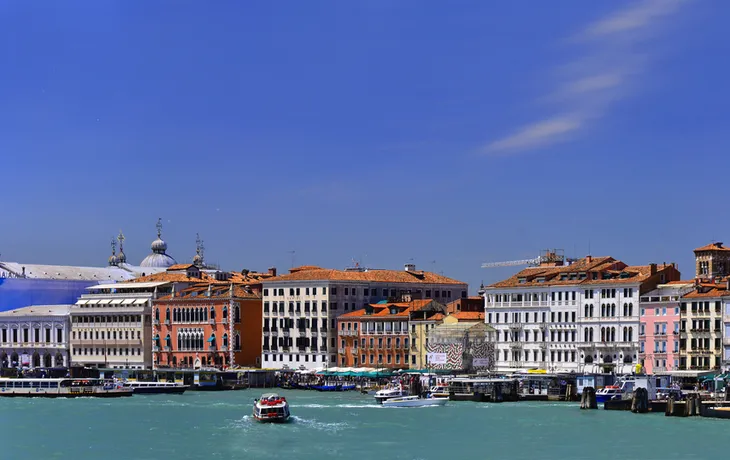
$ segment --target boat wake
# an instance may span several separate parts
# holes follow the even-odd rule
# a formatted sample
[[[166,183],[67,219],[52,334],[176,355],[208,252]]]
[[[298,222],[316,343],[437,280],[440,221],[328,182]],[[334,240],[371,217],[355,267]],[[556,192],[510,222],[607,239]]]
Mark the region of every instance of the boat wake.
[[[311,419],[306,419],[296,416],[292,416],[291,418],[294,423],[310,428],[323,431],[332,432],[337,432],[349,428],[349,424],[342,422],[320,422],[316,420]]]
[[[339,404],[333,405],[311,404],[303,404],[301,405],[292,405],[291,408],[353,408],[377,408],[381,405],[373,404]]]

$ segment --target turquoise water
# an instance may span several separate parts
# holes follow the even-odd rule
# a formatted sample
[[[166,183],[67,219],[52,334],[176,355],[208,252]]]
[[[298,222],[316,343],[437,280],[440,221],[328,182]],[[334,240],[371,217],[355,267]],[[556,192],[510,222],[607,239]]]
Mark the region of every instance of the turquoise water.
[[[190,392],[183,395],[142,395],[112,400],[76,399],[0,399],[0,459],[256,459],[260,458],[315,459],[346,457],[357,459],[476,459],[607,459],[628,458],[654,459],[723,458],[729,444],[730,421],[696,418],[672,418],[657,414],[632,414],[627,412],[581,411],[576,404],[552,403],[510,403],[496,404],[449,402],[446,407],[397,409],[379,407],[370,397],[356,393],[323,393],[300,391],[281,391],[290,401],[294,422],[286,425],[259,424],[250,417],[252,400],[261,394],[257,389],[233,392],[207,393]]]

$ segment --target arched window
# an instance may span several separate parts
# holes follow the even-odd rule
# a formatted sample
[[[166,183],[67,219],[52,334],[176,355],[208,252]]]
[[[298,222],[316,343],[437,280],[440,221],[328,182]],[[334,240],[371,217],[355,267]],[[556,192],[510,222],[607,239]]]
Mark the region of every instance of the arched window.
[[[628,316],[633,316],[633,304],[631,303],[629,303],[628,308]]]
[[[178,332],[177,337],[177,346],[178,350],[181,350],[183,347],[182,338],[180,332]]]
[[[234,336],[234,350],[238,351],[241,347],[240,346],[240,336],[237,332]]]
[[[225,332],[222,338],[224,348],[228,346],[228,334],[226,333]]]
[[[203,309],[203,321],[206,322],[208,321],[208,311],[207,309]]]
[[[606,315],[606,306],[607,305],[603,304],[601,306],[601,317],[605,317]]]
[[[623,309],[623,316],[629,316],[627,315],[628,311],[628,305],[625,303],[624,302]]]
[[[589,329],[585,329],[584,332],[584,340],[585,342],[589,342]]]
[[[165,320],[168,321],[171,319],[170,316],[170,309],[169,306],[166,310]]]
[[[631,342],[633,341],[633,329],[634,328],[630,327],[628,329],[628,341]]]
[[[156,334],[153,338],[155,346],[159,347],[160,344],[159,343],[160,339],[159,334]]]
[[[236,323],[240,323],[241,319],[240,318],[240,307],[237,303],[234,307],[234,322]]]
[[[605,327],[602,327],[601,330],[601,341],[606,341],[606,332]]]
[[[589,317],[589,306],[586,304],[584,308],[584,317]]]
[[[594,335],[593,328],[590,328],[590,333],[589,338],[590,336],[590,342],[593,342],[594,338]]]
[[[612,327],[611,330],[611,342],[615,342],[615,327]]]
[[[155,311],[155,320],[159,321],[160,318],[159,313],[159,309],[156,308]]]
[[[593,317],[594,315],[594,308],[593,304],[590,304],[590,317]]]
[[[617,305],[613,304],[611,306],[611,316],[614,317],[616,316],[616,306]]]
[[[623,327],[623,334],[622,341],[626,342],[627,340],[628,342],[628,331],[627,327]],[[627,308],[626,306],[623,308]]]
[[[210,318],[211,320],[215,320],[216,316],[214,307],[211,307],[210,310]]]
[[[224,306],[222,312],[222,317],[224,320],[228,318],[228,310],[227,306]]]

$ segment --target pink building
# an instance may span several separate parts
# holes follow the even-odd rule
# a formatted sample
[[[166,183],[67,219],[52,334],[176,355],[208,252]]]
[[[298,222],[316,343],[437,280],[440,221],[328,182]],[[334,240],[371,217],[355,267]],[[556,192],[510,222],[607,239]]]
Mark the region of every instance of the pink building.
[[[654,290],[644,294],[640,298],[639,357],[639,362],[643,364],[644,369],[647,374],[655,374],[680,369],[680,298],[683,294],[692,289],[693,281],[676,281],[661,285]]]

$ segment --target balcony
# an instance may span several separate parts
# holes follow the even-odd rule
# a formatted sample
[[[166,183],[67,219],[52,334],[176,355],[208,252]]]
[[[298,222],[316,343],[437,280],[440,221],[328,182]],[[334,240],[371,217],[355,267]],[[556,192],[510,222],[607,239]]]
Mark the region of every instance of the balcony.
[[[209,319],[209,324],[211,325],[215,325],[216,322],[214,318],[210,318],[212,319]]]
[[[213,345],[209,345],[208,347],[208,351],[214,352],[216,351],[216,347]]]
[[[171,347],[169,346],[164,346],[163,349],[164,351],[169,352],[171,351]]]
[[[271,335],[274,336],[278,336],[278,329],[276,328],[272,328],[271,331]]]
[[[170,326],[171,322],[170,323],[170,319],[166,319],[165,318],[164,323],[166,326]]]
[[[521,323],[509,323],[508,326],[510,330],[522,330],[523,328],[523,324]]]
[[[290,335],[290,331],[288,330],[284,330],[283,329],[282,334],[285,337],[289,337]]]
[[[153,345],[152,348],[152,352],[158,352],[160,351],[160,347],[158,346]]]
[[[221,346],[220,351],[225,352],[227,352],[229,347],[224,345],[225,346]]]
[[[228,318],[223,318],[221,322],[223,323],[221,324],[227,325],[228,323]]]
[[[305,337],[306,335],[306,330],[299,330],[298,333],[299,331],[299,336],[301,337]]]
[[[154,325],[159,326],[160,324],[160,320],[156,318],[152,320]]]
[[[321,352],[325,352],[327,351],[327,347],[326,345],[322,345],[321,347],[320,345],[320,350]]]
[[[318,333],[316,329],[312,329],[310,332],[310,335],[313,337],[317,337],[318,335]]]
[[[510,342],[509,344],[509,348],[512,349],[519,349],[523,348],[523,346],[522,342]]]
[[[281,349],[283,352],[287,352],[290,351],[291,348],[288,346],[282,346]]]
[[[338,350],[338,354],[342,355],[345,354],[345,348],[339,348]]]

